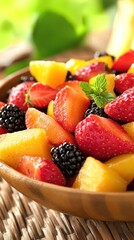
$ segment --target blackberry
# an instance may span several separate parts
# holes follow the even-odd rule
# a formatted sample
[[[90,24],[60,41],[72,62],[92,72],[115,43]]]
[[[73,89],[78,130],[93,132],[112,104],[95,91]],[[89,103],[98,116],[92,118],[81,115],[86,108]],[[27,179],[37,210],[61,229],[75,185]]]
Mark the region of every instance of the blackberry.
[[[8,132],[13,132],[21,130],[26,129],[25,122],[25,112],[15,105],[13,104],[6,104],[1,108],[0,113],[0,125],[2,125],[6,130],[7,128]]]
[[[70,178],[74,176],[78,173],[84,162],[85,158],[81,151],[80,151],[76,145],[65,142],[57,147],[52,147],[51,152],[53,162],[57,165],[62,172],[65,177]]]
[[[36,79],[32,76],[21,76],[20,79],[20,83],[29,81],[33,81],[36,82]]]
[[[72,75],[70,71],[67,72],[66,81],[75,80],[77,79]]]
[[[105,113],[103,108],[99,108],[95,103],[93,100],[91,103],[90,109],[89,107],[85,113],[84,118],[85,118],[91,114],[99,115],[99,116],[103,117],[108,118],[108,115]]]

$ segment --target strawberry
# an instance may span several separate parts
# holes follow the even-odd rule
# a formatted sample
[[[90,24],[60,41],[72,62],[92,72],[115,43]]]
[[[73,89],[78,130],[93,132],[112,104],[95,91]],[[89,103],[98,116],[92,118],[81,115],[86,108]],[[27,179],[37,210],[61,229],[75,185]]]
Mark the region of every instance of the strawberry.
[[[110,119],[101,117],[97,115],[91,114],[86,118],[77,124],[75,131],[75,136],[76,142],[78,146],[87,156],[91,156],[99,160],[104,161],[114,156],[126,153],[134,152],[134,143],[131,138],[119,124]]]
[[[24,111],[26,111],[28,108],[28,103],[26,103],[25,99],[25,95],[30,87],[33,85],[34,81],[29,81],[21,83],[16,86],[12,88],[9,94],[9,96],[7,102],[10,104],[14,104],[19,107]]]
[[[43,108],[47,106],[52,99],[53,101],[58,90],[55,89],[49,86],[42,83],[34,83],[29,90],[27,94],[27,101],[30,102],[31,105],[37,108]]]
[[[23,174],[31,178],[41,181],[45,182],[59,185],[64,186],[66,181],[65,180],[65,179],[59,168],[50,160],[40,157],[26,156],[22,156],[19,160],[17,167],[17,170]]]
[[[115,89],[118,93],[122,93],[129,88],[134,87],[134,73],[124,73],[117,75],[115,78]]]
[[[64,142],[75,143],[74,135],[73,137],[69,132],[62,128],[63,127],[54,120],[56,119],[54,119],[48,115],[34,108],[29,108],[26,113],[26,117],[25,115],[26,121],[26,127],[29,128],[42,128],[46,131],[47,137],[48,139],[51,144],[57,146]]]
[[[0,110],[5,104],[5,103],[1,101],[0,102]]]
[[[112,70],[114,70],[121,73],[126,72],[127,72],[131,65],[134,61],[134,50],[131,50],[123,54],[114,61],[112,68]]]
[[[72,88],[76,91],[78,91],[76,92],[84,96],[86,96],[86,94],[85,93],[80,86],[80,81],[76,80],[69,80],[71,81],[67,81],[62,84],[58,86],[57,90],[59,91],[60,90],[66,86],[68,86]]]
[[[109,116],[115,120],[117,120],[121,121],[125,123],[126,122],[130,122],[134,121],[134,87],[130,88],[125,91],[115,99],[106,105],[104,109],[105,113]]]
[[[106,64],[102,62],[94,62],[92,63],[87,66],[82,67],[74,73],[74,78],[75,76],[76,80],[88,82],[90,78],[91,78],[101,73],[105,73],[106,71]]]
[[[70,132],[74,132],[75,128],[79,121],[81,121],[83,118],[86,110],[87,110],[90,103],[90,100],[86,96],[79,94],[72,88],[68,86],[66,86],[57,93],[54,102],[54,114],[55,118],[57,121],[62,127]]]

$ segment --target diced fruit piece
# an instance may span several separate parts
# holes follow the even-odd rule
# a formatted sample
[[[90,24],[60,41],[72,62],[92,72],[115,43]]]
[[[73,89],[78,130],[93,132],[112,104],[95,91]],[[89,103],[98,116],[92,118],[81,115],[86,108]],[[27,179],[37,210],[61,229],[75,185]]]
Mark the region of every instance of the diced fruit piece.
[[[123,154],[112,158],[106,162],[106,165],[111,169],[117,172],[120,176],[126,180],[128,184],[134,179],[134,154]]]
[[[46,132],[47,137],[50,143],[57,146],[64,142],[67,142],[74,143],[75,141],[74,137],[67,131],[66,130],[62,128],[62,126],[55,121],[56,120],[46,114],[34,108],[29,108],[26,113],[26,124],[27,128],[43,128]]]
[[[28,129],[24,130],[12,133],[8,133],[3,135],[0,135],[0,159],[11,167],[16,168],[19,158],[25,155],[36,156],[44,157],[47,159],[51,159],[51,155],[50,152],[51,146],[48,142],[46,134],[44,130],[42,129]]]
[[[54,117],[53,104],[53,100],[49,102],[47,109],[47,115],[48,115],[53,118],[56,118]]]
[[[73,74],[79,69],[84,66],[86,66],[90,64],[90,61],[91,60],[87,61],[80,59],[70,59],[66,62],[66,66],[68,70],[69,71]]]
[[[61,62],[51,61],[46,61],[40,60],[38,61],[31,61],[29,66],[31,74],[35,77],[37,81],[45,84],[48,85],[53,88],[57,88],[56,87],[64,82],[65,82],[67,73],[67,68],[65,63]]]
[[[7,133],[8,132],[4,127],[0,126],[0,135],[3,134]]]
[[[1,101],[0,102],[0,110],[5,104],[7,104]]]
[[[134,63],[132,63],[132,64],[128,70],[128,73],[134,73]]]
[[[97,62],[95,61],[100,62],[106,63],[105,64],[109,67],[107,68],[111,69],[113,65],[114,60],[113,62],[113,57],[110,55],[103,55],[105,56],[100,56],[91,60],[90,62]]]
[[[77,124],[75,131],[75,136],[76,142],[79,147],[87,156],[91,156],[103,161],[120,154],[132,152],[134,151],[134,143],[131,138],[119,124],[110,119],[101,117],[97,115],[91,114],[86,118]]]
[[[74,89],[72,90],[74,90],[79,94],[84,95],[82,96],[86,97],[86,94],[85,93],[80,86],[80,81],[76,80],[71,80],[73,81],[69,80],[71,81],[67,81],[59,86],[58,85],[58,89],[57,87],[58,91],[65,87],[65,86],[69,86],[70,87]]]
[[[117,120],[121,121],[125,123],[134,121],[134,87],[129,89],[128,89],[125,91],[115,99],[106,105],[104,109],[105,113],[109,116],[115,120]]]
[[[115,79],[115,90],[119,93],[121,94],[122,93],[126,90],[130,88],[134,87],[134,73],[121,73],[123,74],[118,74]]]
[[[25,100],[25,95],[30,87],[33,85],[34,81],[26,81],[28,82],[24,82],[19,84],[11,89],[11,90],[8,97],[8,104],[14,104],[19,107],[24,111],[26,111],[27,110],[29,105]]]
[[[126,191],[127,185],[127,181],[120,176],[117,172],[112,170],[107,166],[99,161],[91,157],[88,157],[80,170],[78,175],[75,180],[72,187],[75,188],[82,189],[80,190],[85,190],[101,192],[122,192]]]
[[[40,83],[34,83],[29,90],[27,94],[27,100],[30,104],[31,105],[35,107],[36,108],[43,108],[48,107],[46,106],[50,103],[49,102],[55,98],[57,91],[57,90],[47,85]]]
[[[116,96],[114,91],[115,85],[115,74],[105,74],[106,80],[106,91],[111,93],[115,96]],[[95,79],[95,77],[94,77],[90,79],[89,82],[90,84],[94,84],[93,83]]]
[[[121,126],[124,128],[124,129],[129,135],[132,139],[134,142],[134,121],[132,122],[126,123]]]
[[[37,180],[54,184],[64,186],[66,181],[65,180],[65,179],[59,168],[50,160],[40,157],[26,156],[22,156],[18,161],[17,170],[23,174],[29,177]]]
[[[134,64],[134,50],[131,50],[123,54],[114,61],[112,69],[116,71],[121,73],[126,72],[127,72],[130,67],[133,62]]]
[[[74,132],[75,128],[79,121],[80,121],[83,119],[85,112],[87,109],[90,103],[90,101],[86,96],[78,94],[77,92],[70,87],[68,86],[66,86],[57,93],[54,102],[54,115],[57,121],[62,127],[70,132]]]
[[[106,67],[105,63],[101,62],[94,62],[92,63],[87,66],[81,68],[77,71],[74,74],[74,76],[77,80],[82,81],[88,82],[89,80],[90,79],[95,76],[99,74],[107,72],[106,71]]]

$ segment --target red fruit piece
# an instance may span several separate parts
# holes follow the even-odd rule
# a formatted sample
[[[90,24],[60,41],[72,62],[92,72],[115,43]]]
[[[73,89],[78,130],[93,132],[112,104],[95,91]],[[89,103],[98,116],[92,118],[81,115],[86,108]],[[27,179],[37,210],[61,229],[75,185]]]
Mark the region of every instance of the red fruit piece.
[[[0,102],[0,110],[5,104],[5,103],[1,101]]]
[[[90,65],[82,67],[74,74],[74,76],[77,80],[82,81],[88,82],[90,78],[94,77],[99,74],[107,72],[106,71],[106,64],[103,62],[93,62],[95,63],[91,63]]]
[[[25,99],[25,95],[30,87],[34,84],[32,83],[36,83],[33,81],[29,81],[21,83],[16,86],[12,88],[8,98],[8,101],[6,101],[10,104],[14,104],[19,107],[24,111],[26,111],[28,108],[28,103],[26,103]]]
[[[117,75],[115,78],[115,89],[118,93],[122,93],[126,90],[130,88],[134,87],[134,73],[124,73]]]
[[[134,152],[134,143],[130,137],[119,124],[110,119],[101,117],[97,115],[91,114],[77,125],[76,127],[75,134],[76,142],[78,146],[87,156],[91,156],[99,160],[104,161],[114,156],[126,153]]]
[[[57,90],[59,91],[66,86],[68,86],[72,88],[74,89],[72,90],[74,90],[79,94],[84,95],[82,96],[87,97],[85,93],[80,86],[80,81],[76,80],[69,80],[71,81],[67,81],[62,84],[59,86],[58,86]]]
[[[24,156],[19,159],[18,165],[16,170],[27,176],[36,180],[59,185],[64,186],[66,182],[64,177],[59,168],[50,160],[44,159],[46,158],[28,156]]]
[[[43,108],[47,106],[52,99],[53,101],[58,90],[55,89],[47,85],[40,83],[34,83],[31,87],[28,92],[27,97],[28,103],[29,101],[31,105],[37,108]]]
[[[3,134],[7,133],[8,132],[4,127],[0,126],[0,135]]]
[[[127,52],[122,55],[114,61],[112,68],[112,70],[114,70],[121,73],[126,72],[127,72],[131,65],[134,61],[134,50],[131,50]]]
[[[55,98],[54,103],[54,114],[55,118],[57,121],[62,127],[70,132],[74,132],[75,128],[79,121],[81,121],[83,118],[86,110],[88,109],[90,102],[89,98],[85,97],[84,96],[79,94],[69,86],[66,86],[58,92]]]
[[[134,121],[134,87],[125,91],[115,99],[106,105],[104,109],[105,113],[109,116],[115,120],[117,120],[121,121],[125,123],[126,122],[130,122]]]
[[[29,128],[43,128],[46,132],[48,140],[51,144],[57,146],[64,142],[75,143],[75,139],[74,138],[69,132],[62,128],[62,126],[55,121],[56,120],[46,114],[34,108],[29,108],[26,113],[26,118],[25,116],[26,122],[26,127]]]

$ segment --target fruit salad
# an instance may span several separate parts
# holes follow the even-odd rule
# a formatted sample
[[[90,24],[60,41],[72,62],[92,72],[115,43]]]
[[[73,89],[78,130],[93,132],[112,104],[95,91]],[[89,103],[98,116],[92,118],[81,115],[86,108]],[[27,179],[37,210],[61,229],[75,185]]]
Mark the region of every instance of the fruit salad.
[[[31,76],[21,76],[19,83],[8,91],[6,100],[0,102],[0,159],[11,167],[31,178],[41,181],[66,187],[83,190],[101,192],[124,192],[134,190],[134,51],[130,50],[119,57],[115,58],[107,53],[95,53],[93,58],[88,60],[76,59],[70,59],[66,62],[62,62],[38,60],[34,60],[29,63],[29,69]]]

